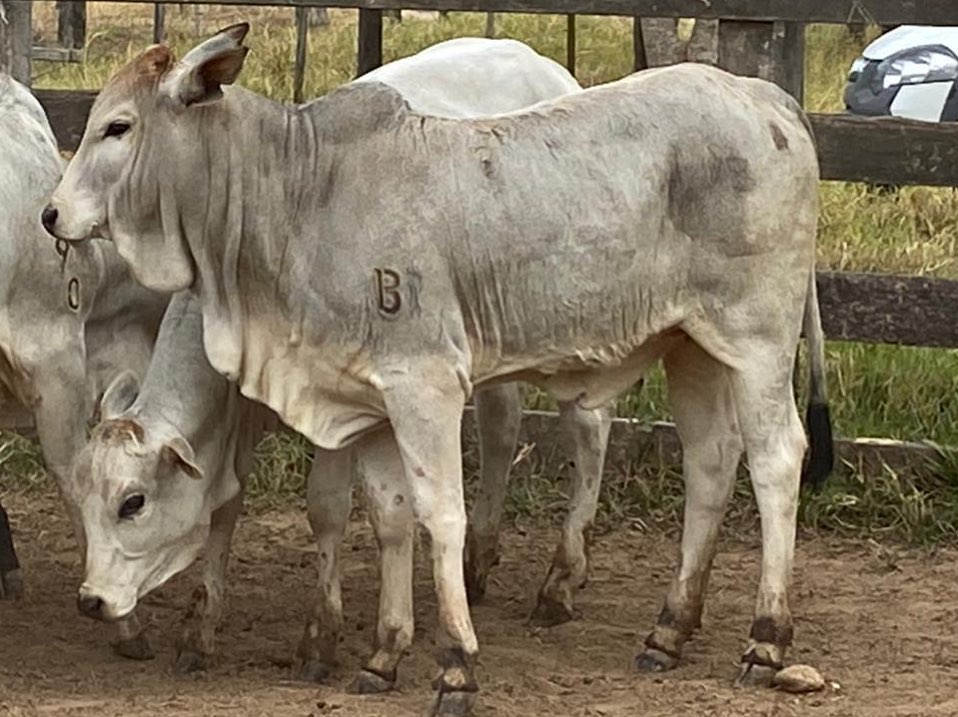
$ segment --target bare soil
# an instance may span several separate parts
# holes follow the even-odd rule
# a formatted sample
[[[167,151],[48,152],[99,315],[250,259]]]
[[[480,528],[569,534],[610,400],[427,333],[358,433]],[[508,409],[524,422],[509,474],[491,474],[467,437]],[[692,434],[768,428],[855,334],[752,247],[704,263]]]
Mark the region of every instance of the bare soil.
[[[876,545],[805,538],[799,545],[793,602],[796,619],[796,644],[790,659],[816,665],[832,685],[824,692],[806,696],[734,688],[732,680],[749,625],[760,556],[757,543],[726,542],[716,561],[703,631],[688,645],[682,666],[662,676],[635,675],[629,667],[637,647],[654,621],[677,555],[673,540],[623,529],[595,540],[592,579],[579,598],[582,617],[566,625],[541,630],[528,627],[525,620],[549,561],[554,531],[532,529],[505,534],[502,565],[495,571],[486,601],[473,612],[482,648],[478,716],[558,715],[615,717],[629,715],[958,715],[958,553],[885,550]],[[138,664],[113,655],[106,627],[77,616],[74,599],[81,573],[66,520],[53,497],[31,493],[4,496],[21,548],[29,596],[21,603],[0,603],[0,715],[153,715],[388,716],[418,715],[427,701],[433,668],[431,639],[436,619],[429,573],[420,553],[416,585],[417,640],[400,670],[400,691],[374,698],[347,695],[346,687],[368,650],[374,630],[378,585],[374,541],[363,521],[352,523],[344,556],[344,601],[347,617],[339,672],[329,686],[294,682],[289,665],[312,599],[313,549],[303,513],[291,509],[244,517],[235,540],[230,600],[214,668],[192,678],[174,675],[169,667],[180,616],[198,572],[192,569],[146,599],[141,607],[158,658]]]

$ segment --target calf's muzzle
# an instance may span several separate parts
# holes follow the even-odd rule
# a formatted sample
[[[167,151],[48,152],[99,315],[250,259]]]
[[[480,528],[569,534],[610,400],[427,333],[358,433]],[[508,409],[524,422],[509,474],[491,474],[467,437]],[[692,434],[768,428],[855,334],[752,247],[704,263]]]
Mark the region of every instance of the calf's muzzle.
[[[104,620],[103,612],[104,602],[100,597],[93,595],[87,595],[79,594],[77,598],[77,606],[80,613],[88,617],[99,620]]]

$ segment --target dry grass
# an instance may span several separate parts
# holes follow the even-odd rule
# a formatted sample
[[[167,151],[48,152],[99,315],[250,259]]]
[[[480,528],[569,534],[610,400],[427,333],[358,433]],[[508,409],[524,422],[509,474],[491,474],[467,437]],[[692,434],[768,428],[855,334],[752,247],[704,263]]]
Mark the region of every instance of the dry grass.
[[[952,189],[916,187],[881,195],[863,185],[823,182],[819,257],[821,266],[836,269],[922,274],[958,278],[956,243],[958,224],[958,198]],[[927,439],[958,446],[958,355],[953,351],[831,344],[828,350],[830,386],[836,427],[840,435]],[[949,535],[955,522],[927,519],[926,506],[949,504],[956,466],[944,466],[928,486],[905,486],[893,475],[865,488],[853,482],[837,484],[830,495],[811,499],[803,519],[813,525],[875,525],[877,521],[899,526],[907,537],[926,536],[923,526],[938,525],[932,535]],[[231,22],[248,18],[253,26],[248,42],[252,50],[241,80],[246,86],[282,101],[291,99],[295,33],[292,10],[206,6],[200,16],[190,10],[170,9],[167,15],[168,39],[179,54],[202,36]],[[85,63],[74,65],[35,63],[37,87],[95,88],[151,41],[151,5],[95,2],[89,6],[89,39]],[[841,94],[848,66],[863,45],[840,26],[812,26],[808,32],[806,104],[812,111],[835,111],[841,108]],[[631,21],[623,18],[579,17],[577,62],[579,78],[586,85],[612,80],[631,71]],[[317,96],[351,79],[355,68],[356,26],[353,11],[330,10],[331,25],[311,31],[306,81],[306,96]],[[440,22],[409,18],[400,24],[387,20],[384,41],[387,62],[449,37],[483,34],[485,17],[477,13],[454,13]],[[673,520],[681,502],[674,476],[647,477],[608,488],[604,497],[603,514],[612,518],[659,512]],[[301,488],[309,454],[300,442],[283,437],[264,444],[254,492],[273,500]],[[501,15],[497,17],[497,34],[520,39],[561,63],[565,55],[565,16]],[[654,373],[641,395],[632,394],[620,400],[620,414],[659,419],[669,417],[662,374]],[[561,498],[551,480],[535,476],[514,486],[513,507],[525,513]],[[39,33],[48,38],[56,34],[52,2],[37,2],[34,17]],[[532,391],[529,405],[549,407],[550,399]]]

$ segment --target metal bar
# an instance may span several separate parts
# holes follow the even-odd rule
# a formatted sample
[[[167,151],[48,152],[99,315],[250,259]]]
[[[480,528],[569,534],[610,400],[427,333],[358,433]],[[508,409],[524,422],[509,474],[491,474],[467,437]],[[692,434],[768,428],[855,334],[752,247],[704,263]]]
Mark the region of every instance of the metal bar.
[[[158,44],[163,42],[165,38],[165,7],[164,3],[154,3],[153,24],[153,41]]]
[[[884,25],[907,24],[938,25],[958,25],[958,4],[951,0],[866,0],[802,0],[653,0],[563,0],[561,8],[557,7],[557,0],[329,0],[324,6],[338,8],[438,10],[452,11],[589,14],[631,16],[797,22],[846,24],[860,21]],[[316,0],[220,0],[219,5],[270,7],[314,6]],[[170,0],[167,5],[208,5],[205,0]],[[152,2],[152,0],[128,0],[132,2]]]
[[[309,8],[297,7],[295,11],[296,33],[296,45],[293,84],[293,102],[302,104],[304,97],[305,70],[307,54]]]
[[[648,68],[648,62],[641,22],[641,18],[637,16],[633,18],[633,33],[634,71],[640,71]]]

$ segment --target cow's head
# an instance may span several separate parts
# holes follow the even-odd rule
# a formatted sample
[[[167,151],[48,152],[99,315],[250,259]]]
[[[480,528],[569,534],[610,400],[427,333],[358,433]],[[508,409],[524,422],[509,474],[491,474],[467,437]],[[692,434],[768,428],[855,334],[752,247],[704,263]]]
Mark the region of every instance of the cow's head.
[[[162,193],[178,181],[162,160],[168,158],[201,157],[203,148],[197,145],[195,135],[182,130],[196,123],[196,112],[222,98],[222,86],[232,83],[240,72],[248,49],[241,44],[250,26],[245,22],[225,28],[190,51],[177,63],[170,49],[162,44],[150,47],[114,75],[101,90],[91,110],[81,142],[48,206],[42,211],[41,222],[52,236],[66,241],[80,241],[94,237],[110,238],[142,284],[159,291],[173,291],[188,288],[193,282],[193,265],[176,217]]]
[[[79,611],[96,619],[114,620],[131,613],[139,598],[194,562],[208,538],[212,510],[239,491],[238,481],[216,487],[197,464],[190,443],[166,422],[151,423],[131,408],[139,389],[136,379],[129,371],[116,378],[104,394],[100,408],[103,420],[76,462],[71,487],[80,509],[87,540],[85,577],[78,596]]]

